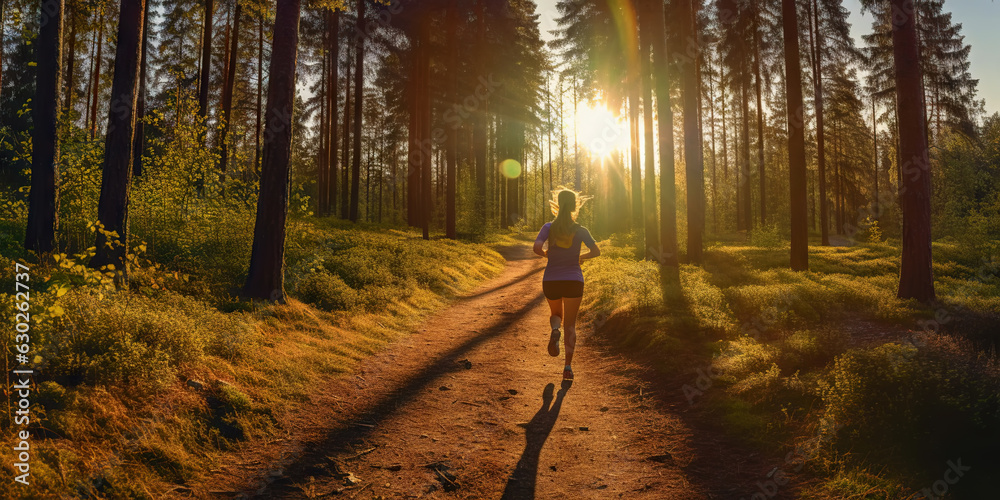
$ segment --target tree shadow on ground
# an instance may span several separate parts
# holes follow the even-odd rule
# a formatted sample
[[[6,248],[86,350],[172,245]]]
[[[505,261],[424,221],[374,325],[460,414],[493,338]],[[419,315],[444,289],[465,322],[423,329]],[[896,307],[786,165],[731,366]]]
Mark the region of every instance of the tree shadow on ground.
[[[478,346],[507,332],[511,325],[522,319],[531,311],[542,303],[543,295],[541,291],[513,313],[504,314],[496,321],[476,334],[426,362],[417,372],[370,405],[329,431],[320,441],[306,444],[306,451],[292,460],[283,467],[283,473],[279,478],[270,477],[265,485],[248,495],[253,498],[273,498],[297,493],[296,481],[309,476],[309,469],[312,464],[325,462],[327,457],[343,451],[348,451],[353,443],[362,441],[377,429],[378,425],[425,391],[427,387],[439,377],[464,368],[454,361]]]
[[[554,384],[550,383],[544,388],[542,396],[542,405],[531,421],[524,425],[526,445],[514,471],[509,477],[501,498],[505,500],[530,500],[535,498],[535,491],[540,453],[557,420],[564,397],[572,385],[572,380],[564,380],[553,401]]]

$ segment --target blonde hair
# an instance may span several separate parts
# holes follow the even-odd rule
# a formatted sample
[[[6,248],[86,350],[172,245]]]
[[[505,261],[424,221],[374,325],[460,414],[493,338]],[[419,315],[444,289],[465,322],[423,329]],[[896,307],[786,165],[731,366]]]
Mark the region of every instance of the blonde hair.
[[[556,245],[562,248],[568,248],[572,245],[574,236],[579,226],[575,221],[578,215],[579,211],[590,198],[571,189],[562,187],[553,191],[553,198],[550,202],[550,208],[555,218],[550,227],[550,240]]]

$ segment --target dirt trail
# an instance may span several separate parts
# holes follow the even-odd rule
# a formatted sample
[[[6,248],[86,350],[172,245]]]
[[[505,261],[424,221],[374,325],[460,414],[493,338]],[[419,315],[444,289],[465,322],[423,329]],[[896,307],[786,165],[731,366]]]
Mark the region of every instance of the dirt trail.
[[[606,348],[586,327],[579,329],[575,363],[576,381],[562,382],[562,359],[546,354],[548,311],[540,287],[543,260],[534,257],[526,245],[504,250],[509,263],[502,275],[481,285],[476,291],[429,318],[421,329],[365,362],[354,375],[338,378],[298,411],[287,438],[246,452],[241,459],[216,471],[208,487],[195,489],[197,496],[216,497],[223,491],[242,491],[241,496],[264,498],[482,498],[487,499],[640,498],[750,498],[782,462],[735,447],[700,424],[698,411],[691,411],[677,386],[668,391],[658,382],[650,395],[649,374]],[[794,491],[791,484],[779,487],[767,498],[790,498]]]

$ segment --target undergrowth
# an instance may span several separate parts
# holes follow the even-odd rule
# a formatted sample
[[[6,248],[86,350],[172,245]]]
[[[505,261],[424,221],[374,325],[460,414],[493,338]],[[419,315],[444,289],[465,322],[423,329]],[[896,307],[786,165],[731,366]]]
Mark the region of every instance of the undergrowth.
[[[231,250],[251,243],[239,226],[211,231],[177,228],[171,237],[147,243],[138,230],[130,250],[128,288],[115,287],[113,270],[91,270],[85,265],[93,248],[60,253],[34,263],[18,249],[24,221],[0,220],[13,237],[0,239],[0,282],[4,291],[13,290],[14,261],[31,263],[31,361],[35,370],[30,429],[33,434],[30,497],[77,496],[119,498],[154,498],[157,492],[198,479],[219,465],[224,453],[281,433],[288,414],[327,378],[351,371],[357,362],[407,332],[431,311],[501,270],[504,259],[487,246],[440,239],[425,242],[417,232],[297,217],[290,219],[286,258],[286,288],[291,298],[286,305],[251,304],[234,296],[249,254]],[[8,408],[0,417],[0,433],[13,443],[13,393],[6,392]],[[3,293],[1,315],[14,318],[14,297]],[[2,334],[7,355],[13,353],[13,328]],[[14,477],[11,462],[0,465],[5,476]],[[232,211],[220,211],[226,220],[236,217]]]
[[[1000,309],[1000,265],[952,241],[935,242],[934,270],[939,301],[933,308],[896,298],[900,243],[867,234],[863,242],[849,247],[810,247],[810,272],[798,273],[788,270],[788,247],[762,230],[751,238],[751,244],[721,243],[707,249],[703,266],[682,265],[674,272],[653,262],[638,260],[627,238],[603,243],[604,256],[585,265],[588,287],[583,308],[596,327],[620,347],[653,364],[664,377],[676,382],[676,397],[717,420],[735,438],[780,457],[794,450],[822,482],[803,487],[803,495],[861,498],[909,498],[942,479],[942,472],[958,459],[974,468],[949,490],[957,498],[978,498],[996,485],[990,482],[1000,467],[995,448],[1000,420],[1000,373],[995,356],[997,313]]]

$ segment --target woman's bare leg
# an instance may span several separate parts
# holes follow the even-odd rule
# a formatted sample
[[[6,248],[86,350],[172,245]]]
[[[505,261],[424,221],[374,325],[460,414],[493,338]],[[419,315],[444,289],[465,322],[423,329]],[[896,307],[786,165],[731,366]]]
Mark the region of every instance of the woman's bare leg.
[[[559,347],[560,325],[563,315],[563,299],[551,300],[547,299],[550,307],[550,323],[551,331],[548,346],[548,352],[550,356],[555,357],[559,356]]]
[[[552,329],[556,329],[560,327],[560,324],[564,315],[563,308],[563,299],[555,300],[546,299],[550,308],[550,325]]]
[[[582,297],[575,298],[563,298],[564,314],[563,322],[564,330],[564,341],[566,360],[566,366],[571,366],[575,348],[576,334],[576,321],[578,312],[582,301]]]

